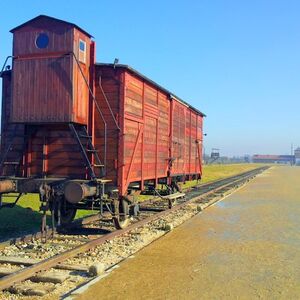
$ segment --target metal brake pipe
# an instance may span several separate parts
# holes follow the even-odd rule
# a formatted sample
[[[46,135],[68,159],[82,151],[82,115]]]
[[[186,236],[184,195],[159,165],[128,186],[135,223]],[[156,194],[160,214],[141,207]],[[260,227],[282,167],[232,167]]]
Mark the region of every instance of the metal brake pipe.
[[[2,68],[0,72],[0,76],[1,78],[4,71],[4,69],[9,58],[12,58],[13,60],[14,56],[7,56],[4,63]]]

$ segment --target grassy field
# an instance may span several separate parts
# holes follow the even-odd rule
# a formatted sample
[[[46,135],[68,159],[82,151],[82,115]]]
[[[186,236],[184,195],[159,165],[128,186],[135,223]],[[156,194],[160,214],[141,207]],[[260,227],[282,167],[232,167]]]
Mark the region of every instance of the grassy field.
[[[263,165],[259,164],[229,164],[227,165],[204,165],[203,168],[203,174],[202,183],[204,183],[224,178],[248,171],[259,167]]]
[[[183,188],[186,188],[194,186],[199,183],[205,183],[228,177],[244,172],[257,168],[263,165],[259,164],[227,164],[225,165],[213,164],[211,165],[204,165],[203,168],[203,175],[201,181],[197,183],[197,181],[190,181],[183,185]]]
[[[38,230],[41,222],[41,214],[39,211],[40,204],[38,195],[28,194],[21,198],[17,206],[11,209],[7,208],[0,209],[0,240],[4,240],[8,238],[16,237],[25,232],[29,233],[33,231]],[[200,183],[205,183],[211,181],[224,178],[259,167],[261,165],[255,164],[233,164],[231,165],[205,165],[203,168],[203,177]],[[81,211],[79,210],[76,215],[76,219],[94,212],[91,211]],[[4,197],[4,202],[13,202],[15,198],[9,197]],[[184,187],[189,187],[198,183],[194,181],[185,184]],[[50,222],[50,218],[48,216],[48,223]]]

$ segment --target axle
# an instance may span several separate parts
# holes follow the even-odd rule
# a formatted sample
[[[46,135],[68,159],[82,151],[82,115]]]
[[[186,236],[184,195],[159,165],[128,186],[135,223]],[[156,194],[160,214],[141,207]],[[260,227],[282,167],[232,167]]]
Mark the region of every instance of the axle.
[[[15,192],[17,191],[16,184],[13,180],[11,180],[7,179],[7,180],[0,181],[0,193],[4,193]]]
[[[88,197],[96,196],[97,192],[97,187],[91,183],[84,183],[76,181],[70,181],[68,182],[67,182],[64,188],[64,195],[66,200],[70,203],[75,204]]]

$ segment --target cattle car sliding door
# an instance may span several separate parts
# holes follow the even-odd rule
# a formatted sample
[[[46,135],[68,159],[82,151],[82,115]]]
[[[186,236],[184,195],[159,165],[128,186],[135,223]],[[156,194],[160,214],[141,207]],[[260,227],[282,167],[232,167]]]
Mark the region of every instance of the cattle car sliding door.
[[[166,94],[160,92],[158,88],[146,82],[132,74],[126,73],[125,87],[124,114],[124,152],[123,179],[121,186],[121,194],[125,193],[130,183],[137,182],[143,190],[145,180],[157,184],[160,178],[167,178],[169,154],[169,112],[170,102]]]
[[[202,162],[202,116],[199,115],[184,104],[172,98],[171,109],[172,118],[170,136],[170,157],[172,161],[171,172],[170,171],[171,176],[186,176],[189,180],[196,175],[202,174],[201,164]]]
[[[186,151],[185,147],[186,139],[185,135],[186,119],[186,106],[176,101],[172,100],[171,110],[172,118],[172,124],[170,136],[171,159],[172,161],[171,176],[180,175],[185,175],[187,166],[186,161],[186,157],[185,153]]]
[[[124,128],[123,137],[124,141],[122,146],[123,148],[123,159],[124,163],[122,167],[122,171],[123,173],[119,180],[120,194],[124,195],[130,182],[141,181],[142,177],[142,150],[143,144],[142,142],[144,130],[143,96],[144,92],[144,87],[142,82],[129,74],[126,73],[125,80],[124,107]]]

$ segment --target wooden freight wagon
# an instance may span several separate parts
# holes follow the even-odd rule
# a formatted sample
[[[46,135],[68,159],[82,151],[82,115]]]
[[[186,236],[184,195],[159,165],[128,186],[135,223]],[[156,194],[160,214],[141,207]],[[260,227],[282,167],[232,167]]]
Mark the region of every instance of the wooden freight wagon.
[[[201,178],[202,146],[202,124],[203,114],[151,80],[130,67],[125,65],[103,64],[96,64],[95,69],[96,98],[108,123],[109,132],[107,142],[108,154],[106,164],[106,176],[114,182],[122,195],[126,194],[129,186],[138,185],[142,191],[145,183],[151,183],[155,186],[159,182],[171,183],[171,180],[178,181]],[[94,131],[96,148],[101,148],[104,142],[101,132],[101,122],[96,119]],[[113,117],[118,118],[118,127],[114,122]],[[109,109],[108,103],[113,111],[112,115]]]
[[[117,64],[95,64],[95,43],[92,36],[74,24],[46,16],[39,16],[13,29],[13,46],[12,69],[7,68],[1,75],[3,83],[1,130],[0,195],[11,191],[20,193],[16,201],[25,193],[39,193],[44,208],[50,208],[60,223],[72,220],[78,208],[90,209],[95,208],[102,212],[107,208],[112,213],[116,226],[121,227],[125,222],[132,204],[127,196],[129,191],[136,189],[142,190],[149,185],[155,189],[158,183],[174,187],[177,181],[201,178],[202,144],[202,113],[143,75],[128,66]]]

